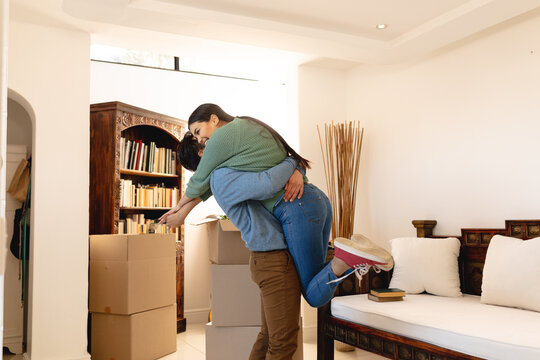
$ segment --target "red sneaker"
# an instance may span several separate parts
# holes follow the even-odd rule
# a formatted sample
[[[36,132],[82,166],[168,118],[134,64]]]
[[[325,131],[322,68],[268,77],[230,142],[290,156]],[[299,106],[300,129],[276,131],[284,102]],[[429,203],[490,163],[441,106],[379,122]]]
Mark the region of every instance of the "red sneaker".
[[[372,266],[375,265],[386,265],[386,263],[379,262],[372,260],[366,258],[362,256],[360,252],[353,249],[343,249],[336,243],[334,243],[334,256],[344,261],[349,267],[353,268],[358,267],[362,265],[368,265]]]
[[[359,234],[355,234],[350,239],[339,237],[334,240],[335,251],[334,255],[347,263],[352,268],[359,265],[368,265],[375,266],[381,270],[388,271],[393,268],[393,259],[390,253],[374,243],[366,237]]]
[[[337,282],[354,273],[361,282],[363,275],[367,274],[372,266],[376,273],[382,270],[389,271],[393,266],[393,258],[386,250],[376,245],[367,238],[362,235],[353,235],[351,239],[341,238],[334,239],[334,256],[342,260],[353,269],[353,271],[335,280],[328,282]]]

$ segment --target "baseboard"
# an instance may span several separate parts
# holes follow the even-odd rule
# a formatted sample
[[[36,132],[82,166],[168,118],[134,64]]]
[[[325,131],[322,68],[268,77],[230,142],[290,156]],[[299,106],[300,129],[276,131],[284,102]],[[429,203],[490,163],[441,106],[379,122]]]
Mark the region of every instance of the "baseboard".
[[[72,360],[89,360],[91,359],[91,355],[89,354],[86,355],[82,357],[75,358],[69,359]]]
[[[71,358],[67,358],[64,360],[91,360],[91,358],[90,354],[86,354],[81,357]],[[31,358],[29,354],[27,353],[23,353],[23,360],[31,360]]]
[[[316,342],[317,336],[317,325],[309,325],[311,326],[307,326],[303,327],[303,336],[304,342]]]
[[[184,315],[186,319],[188,326],[189,324],[190,323],[209,323],[208,319],[211,308],[204,308],[200,309],[185,310]]]
[[[11,353],[16,354],[23,354],[23,339],[22,334],[20,329],[10,328],[4,328],[3,333],[3,347],[6,347]]]
[[[3,347],[7,348],[11,353],[16,354],[22,354],[23,352],[22,346],[23,347],[22,341],[22,337],[15,337],[13,338],[5,338],[3,341]]]

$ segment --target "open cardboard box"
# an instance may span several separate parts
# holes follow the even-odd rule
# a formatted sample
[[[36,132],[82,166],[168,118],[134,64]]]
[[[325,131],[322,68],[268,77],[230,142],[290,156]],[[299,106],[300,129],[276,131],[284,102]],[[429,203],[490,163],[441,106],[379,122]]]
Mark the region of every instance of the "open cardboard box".
[[[192,224],[204,227],[206,231],[202,232],[208,237],[209,249],[209,258],[212,263],[222,265],[244,265],[249,263],[249,259],[250,253],[241,237],[240,231],[234,226],[230,220],[222,218],[212,215]]]

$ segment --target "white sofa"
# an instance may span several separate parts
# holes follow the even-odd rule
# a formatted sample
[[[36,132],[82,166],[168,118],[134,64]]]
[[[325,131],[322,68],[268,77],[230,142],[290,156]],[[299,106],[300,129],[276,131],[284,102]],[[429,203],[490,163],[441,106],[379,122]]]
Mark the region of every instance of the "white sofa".
[[[431,235],[436,221],[413,221],[419,238],[404,238],[392,240],[392,253],[395,263],[393,274],[370,272],[361,283],[354,285],[343,283],[330,305],[318,310],[318,360],[334,360],[333,340],[338,340],[389,358],[404,360],[482,359],[519,360],[540,359],[540,238],[530,241],[522,241],[540,237],[540,220],[507,220],[505,229],[462,229],[461,236],[453,238]],[[377,303],[366,298],[370,289],[389,286],[403,289],[408,292],[403,301]]]

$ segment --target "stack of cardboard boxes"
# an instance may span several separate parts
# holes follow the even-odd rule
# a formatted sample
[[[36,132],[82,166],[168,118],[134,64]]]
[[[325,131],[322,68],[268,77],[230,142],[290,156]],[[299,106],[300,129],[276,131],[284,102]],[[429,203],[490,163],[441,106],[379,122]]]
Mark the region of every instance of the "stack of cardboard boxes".
[[[90,268],[89,291],[89,309],[91,313],[91,355],[93,360],[126,359],[150,360],[158,358],[176,351],[176,258],[175,235],[147,234],[149,235],[90,235]]]
[[[248,358],[261,326],[261,303],[258,286],[252,281],[249,266],[249,251],[245,246],[238,229],[228,220],[211,218],[200,221],[199,225],[204,224],[209,243],[209,256],[212,263],[212,321],[206,325],[206,360],[235,360]],[[300,327],[298,346],[294,359],[303,359],[302,332]]]

